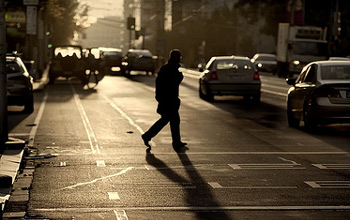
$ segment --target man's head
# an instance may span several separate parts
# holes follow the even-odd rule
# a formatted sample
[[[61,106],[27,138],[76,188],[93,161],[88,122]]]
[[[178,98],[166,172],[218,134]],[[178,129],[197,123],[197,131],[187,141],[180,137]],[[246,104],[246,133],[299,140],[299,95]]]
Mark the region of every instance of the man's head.
[[[182,57],[181,54],[180,50],[176,49],[174,49],[170,51],[170,55],[168,56],[170,56],[169,61],[176,62],[176,63],[180,63],[181,57]]]

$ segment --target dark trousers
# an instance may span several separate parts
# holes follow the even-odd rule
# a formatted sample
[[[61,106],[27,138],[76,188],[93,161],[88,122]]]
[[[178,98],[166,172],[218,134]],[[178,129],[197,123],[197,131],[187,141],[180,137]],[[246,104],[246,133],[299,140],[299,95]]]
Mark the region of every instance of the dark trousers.
[[[170,127],[172,135],[173,144],[176,144],[181,142],[180,131],[180,117],[178,111],[173,111],[170,113],[161,114],[161,118],[153,124],[147,132],[144,133],[145,137],[150,140],[160,132],[162,128],[170,122]]]

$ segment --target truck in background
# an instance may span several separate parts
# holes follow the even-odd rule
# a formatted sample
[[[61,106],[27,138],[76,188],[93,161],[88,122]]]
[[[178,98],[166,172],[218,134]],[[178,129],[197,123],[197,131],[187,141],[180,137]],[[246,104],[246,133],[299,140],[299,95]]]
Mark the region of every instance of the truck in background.
[[[276,53],[276,58],[278,67],[277,72],[279,77],[291,77],[295,73],[299,73],[305,65],[311,62],[316,61],[323,60],[327,60],[329,55],[328,43],[326,39],[327,31],[319,27],[305,26],[292,26],[288,23],[279,23],[278,35]]]

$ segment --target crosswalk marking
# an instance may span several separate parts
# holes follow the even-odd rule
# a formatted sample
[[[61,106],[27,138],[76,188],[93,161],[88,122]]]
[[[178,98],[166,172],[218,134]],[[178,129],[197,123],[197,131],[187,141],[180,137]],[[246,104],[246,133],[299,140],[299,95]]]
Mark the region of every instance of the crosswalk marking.
[[[109,199],[112,200],[120,200],[119,194],[116,192],[108,192]]]
[[[114,213],[117,219],[118,220],[128,220],[128,218],[126,214],[125,210],[114,210]]]

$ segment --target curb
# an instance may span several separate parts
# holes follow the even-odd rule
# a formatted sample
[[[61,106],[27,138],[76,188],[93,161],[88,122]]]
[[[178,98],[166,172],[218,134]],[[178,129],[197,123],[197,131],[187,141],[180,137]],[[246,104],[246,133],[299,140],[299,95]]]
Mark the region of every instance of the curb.
[[[25,145],[25,141],[18,139],[14,138],[10,138],[5,144],[5,149],[3,153],[0,158],[0,176],[2,177],[1,182],[0,191],[0,218],[4,212],[5,206],[10,197],[12,191],[12,187],[16,179],[21,163],[24,152]],[[5,180],[4,183],[2,180]]]

